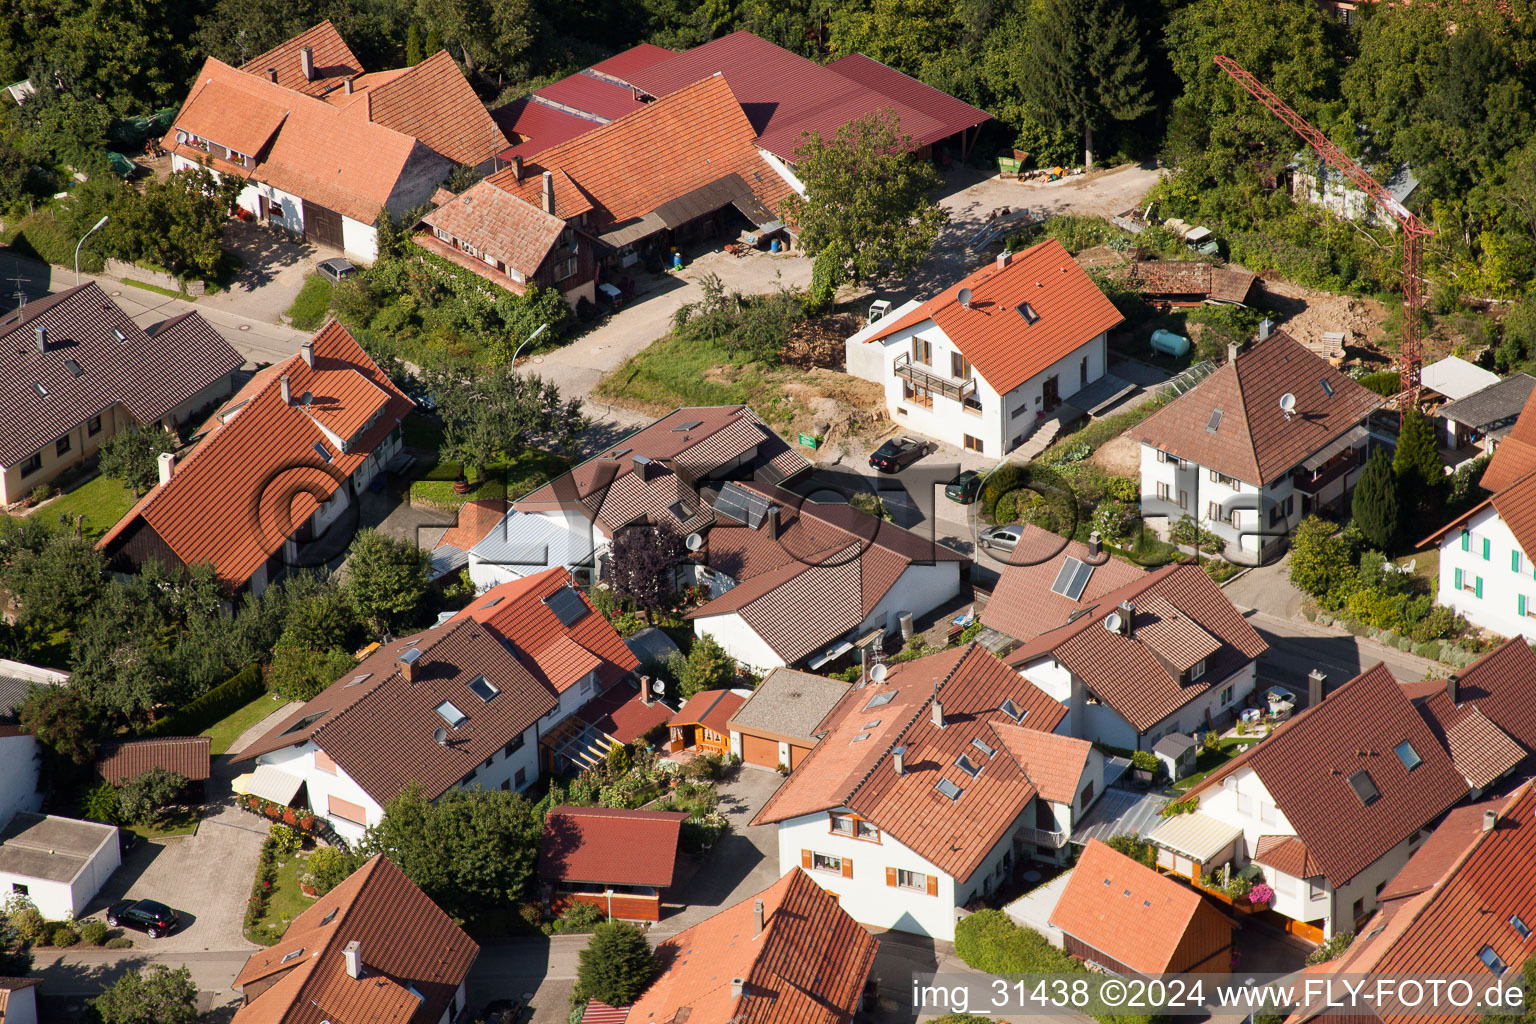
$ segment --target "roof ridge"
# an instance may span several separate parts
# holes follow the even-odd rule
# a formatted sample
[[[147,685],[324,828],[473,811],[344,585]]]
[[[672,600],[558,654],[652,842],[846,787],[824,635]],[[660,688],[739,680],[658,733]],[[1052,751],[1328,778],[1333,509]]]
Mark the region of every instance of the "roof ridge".
[[[470,616],[456,623],[452,621],[443,625],[452,627],[445,629],[428,643],[403,643],[411,637],[402,637],[399,641],[402,645],[390,663],[393,667],[390,672],[381,675],[379,679],[355,700],[345,705],[327,720],[323,722],[306,737],[300,738],[296,737],[295,742],[314,742],[320,747],[319,738],[346,716],[347,712],[363,705],[388,682],[400,676],[398,667],[399,655],[405,651],[414,648],[420,650],[423,656],[467,625],[472,624],[484,628],[484,624]],[[359,667],[388,648],[382,644],[379,649],[354,667]],[[439,631],[434,628],[413,635],[428,636]]]

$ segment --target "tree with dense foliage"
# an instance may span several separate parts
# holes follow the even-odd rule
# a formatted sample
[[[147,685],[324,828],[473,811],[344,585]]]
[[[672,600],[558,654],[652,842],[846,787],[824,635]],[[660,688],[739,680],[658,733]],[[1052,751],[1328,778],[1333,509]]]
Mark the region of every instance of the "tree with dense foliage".
[[[414,785],[386,804],[384,820],[369,829],[359,851],[364,858],[383,852],[444,911],[463,921],[494,907],[523,900],[530,892],[543,823],[525,796],[506,790],[450,789],[434,802],[425,799]]]
[[[1334,525],[1316,516],[1309,516],[1300,523],[1292,537],[1289,560],[1289,580],[1304,592],[1318,599],[1327,607],[1337,608],[1346,600],[1358,578],[1350,546]]]
[[[674,653],[669,667],[677,680],[680,697],[685,700],[700,692],[708,690],[727,688],[734,684],[737,676],[737,663],[709,633],[696,638],[688,654]]]
[[[24,977],[32,970],[34,959],[30,943],[21,936],[10,920],[10,912],[0,913],[0,976],[9,977]]]
[[[393,538],[371,528],[360,531],[354,539],[346,566],[345,592],[357,615],[378,635],[408,621],[426,596],[429,583],[430,552],[405,539]]]
[[[677,591],[677,569],[687,555],[683,539],[677,532],[664,525],[642,521],[630,525],[616,532],[613,538],[606,573],[607,581],[616,596],[654,613]]]
[[[1392,461],[1385,448],[1377,447],[1370,455],[1358,481],[1352,499],[1352,519],[1370,545],[1383,550],[1390,550],[1397,537],[1399,526],[1399,510],[1397,482],[1393,473]]]
[[[34,736],[40,745],[65,762],[78,766],[94,763],[102,730],[94,709],[86,697],[71,686],[41,686],[31,689],[18,710],[21,730]]]
[[[941,182],[931,165],[912,156],[913,140],[903,133],[894,111],[872,114],[840,127],[832,141],[812,134],[797,151],[796,173],[805,185],[805,197],[793,193],[784,203],[784,216],[799,225],[801,246],[818,262],[827,261],[833,272],[823,277],[832,289],[845,280],[860,283],[882,277],[899,277],[925,263],[949,215],[927,197]]]
[[[658,970],[656,955],[643,934],[634,924],[626,921],[608,921],[595,926],[589,944],[579,952],[578,972],[573,999],[597,1000],[615,1006],[630,1005],[646,990]]]
[[[172,969],[162,964],[152,964],[141,969],[124,974],[100,996],[90,1001],[99,1024],[196,1024],[199,1016],[196,1005],[198,990],[187,966]]]
[[[469,377],[457,368],[430,369],[421,375],[445,429],[440,457],[477,473],[503,459],[515,455],[537,438],[569,451],[575,450],[579,436],[588,426],[580,397],[562,401],[558,385],[537,375],[523,375],[506,365]]]
[[[356,666],[356,660],[347,650],[337,647],[316,649],[280,643],[274,650],[272,663],[267,676],[268,687],[275,693],[291,701],[307,701],[316,696],[348,670]]]
[[[1021,76],[1028,96],[1047,122],[1081,133],[1087,169],[1093,168],[1093,140],[1095,127],[1111,121],[1132,121],[1152,111],[1153,103],[1140,27],[1132,8],[1122,0],[1045,0],[1032,22],[1025,65],[1030,73]]]
[[[151,178],[140,192],[129,191],[127,200],[120,204],[108,229],[114,247],[126,260],[161,267],[177,277],[209,278],[215,274],[223,254],[222,240],[236,199],[245,182],[232,174],[215,178],[205,167],[177,171],[164,178]]]
[[[0,528],[0,583],[9,591],[16,608],[16,623],[28,633],[37,636],[72,627],[94,604],[104,584],[105,560],[93,543],[62,529],[28,529],[24,527]]]
[[[175,450],[175,438],[167,431],[156,429],[144,430],[135,425],[106,438],[99,450],[99,467],[104,476],[121,481],[131,489],[135,499],[158,481],[158,456]]]
[[[1155,849],[1138,834],[1133,832],[1116,833],[1104,842],[1110,848],[1148,867],[1155,867]]]
[[[1436,512],[1445,483],[1445,467],[1437,447],[1434,424],[1417,409],[1410,409],[1404,417],[1392,465],[1403,507],[1422,515]]]
[[[364,859],[354,851],[344,851],[337,847],[323,846],[316,849],[310,856],[307,863],[307,873],[318,894],[323,896],[342,882],[364,863]]]
[[[162,767],[154,767],[126,781],[119,791],[119,811],[128,821],[142,825],[153,823],[164,810],[175,803],[187,787],[188,779],[183,775]]]

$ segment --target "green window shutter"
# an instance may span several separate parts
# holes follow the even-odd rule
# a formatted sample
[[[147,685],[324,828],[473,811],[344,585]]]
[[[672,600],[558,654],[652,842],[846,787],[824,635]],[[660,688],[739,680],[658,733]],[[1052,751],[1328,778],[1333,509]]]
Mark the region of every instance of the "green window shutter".
[[[1521,616],[1526,616],[1527,600],[1524,594],[1518,596],[1517,601],[1517,614]]]
[[[1460,535],[1461,545],[1461,550],[1466,551],[1470,551],[1470,533],[1468,529],[1463,528]]]
[[[1463,588],[1464,582],[1464,576],[1462,568],[1456,568],[1454,571],[1454,585],[1455,589],[1460,590]]]
[[[1517,573],[1521,571],[1521,555],[1520,550],[1516,549],[1511,551],[1511,569]]]
[[[1480,599],[1483,597],[1483,581],[1482,577],[1478,576],[1475,581],[1475,596]]]
[[[1489,560],[1491,556],[1491,539],[1484,537],[1482,543],[1482,556],[1484,560]]]

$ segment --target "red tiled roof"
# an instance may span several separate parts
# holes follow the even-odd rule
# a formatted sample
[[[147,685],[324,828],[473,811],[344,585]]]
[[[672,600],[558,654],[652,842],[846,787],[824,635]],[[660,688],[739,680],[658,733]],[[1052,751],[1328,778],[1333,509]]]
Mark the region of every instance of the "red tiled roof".
[[[466,502],[459,510],[454,525],[445,532],[435,548],[453,547],[463,551],[469,550],[491,533],[506,515],[509,504],[504,498],[478,499]]]
[[[1444,749],[1384,665],[1380,663],[1278,727],[1268,738],[1224,764],[1187,792],[1197,797],[1243,766],[1251,767],[1305,846],[1316,867],[1336,887],[1344,884],[1465,796],[1469,788]],[[1349,780],[1363,769],[1380,796],[1365,804]],[[1410,770],[1394,751],[1401,743],[1408,742],[1420,761]]]
[[[605,692],[587,702],[575,713],[581,720],[599,729],[618,743],[633,743],[654,728],[666,724],[673,712],[667,705],[655,700],[648,704],[643,700],[637,686],[621,680]]]
[[[1498,493],[1521,479],[1536,473],[1536,410],[1536,391],[1533,391],[1506,437],[1498,443],[1480,481],[1481,488]]]
[[[1283,835],[1265,835],[1258,838],[1252,860],[1296,878],[1307,879],[1322,875],[1321,869],[1309,855],[1306,845],[1295,836]]]
[[[1264,640],[1202,569],[1192,563],[1181,563],[1155,571],[1119,589],[1102,594],[1096,604],[1074,621],[1037,636],[1008,656],[1008,664],[1021,667],[1048,655],[1072,670],[1096,695],[1140,733],[1144,733],[1227,678],[1268,649]],[[1102,625],[1106,615],[1128,600],[1135,606],[1132,636],[1111,632]],[[1194,680],[1182,681],[1180,673],[1204,657],[1205,673]]]
[[[542,681],[535,679],[493,634],[473,619],[455,619],[442,626],[378,648],[375,652],[240,753],[238,760],[250,760],[271,751],[311,741],[337,763],[375,801],[382,805],[416,782],[427,799],[435,799],[476,770],[481,762],[521,735],[558,704],[558,698]],[[421,651],[410,683],[400,674],[398,658],[412,646]],[[470,681],[483,676],[497,691],[488,702],[469,687]],[[464,716],[456,726],[439,707],[449,702]],[[434,734],[439,728],[447,730],[447,743],[439,743]]]
[[[624,81],[626,75],[646,68],[674,56],[675,52],[650,43],[640,43],[592,66],[592,70]]]
[[[1536,652],[1520,637],[1514,637],[1456,674],[1458,705],[1471,704],[1529,751],[1536,750]]]
[[[1440,827],[1451,834],[1435,859],[1444,870],[1437,872],[1434,863],[1411,864],[1420,890],[1385,904],[1343,956],[1327,963],[1323,973],[1379,976],[1492,977],[1479,954],[1487,946],[1516,977],[1530,955],[1529,942],[1509,922],[1515,916],[1528,923],[1536,917],[1536,793],[1528,782],[1503,802],[1494,830],[1473,829],[1469,820],[1455,813]],[[1389,1023],[1450,1024],[1467,1020],[1470,1014],[1387,1013],[1382,1018]],[[1290,1018],[1297,1021],[1312,1019],[1324,1010],[1309,1007]]]
[[[519,579],[503,583],[483,593],[449,622],[472,620],[485,624],[512,648],[526,668],[560,694],[579,682],[590,672],[596,669],[599,686],[605,689],[639,666],[637,658],[582,591],[574,590],[587,612],[567,628],[548,606],[545,600],[571,584],[570,572],[559,566]]]
[[[1456,528],[1467,523],[1475,516],[1491,505],[1498,517],[1510,530],[1522,551],[1536,550],[1536,472],[1514,481],[1444,525],[1418,543],[1420,547],[1439,542]],[[1502,443],[1496,451],[1503,449]]]
[[[631,88],[587,72],[578,72],[536,90],[536,94],[553,103],[611,121],[630,113],[644,106]]]
[[[153,768],[162,768],[179,774],[191,781],[206,780],[210,775],[210,736],[190,736],[186,737],[162,737],[124,742],[106,750],[97,762],[98,775],[115,786]]]
[[[225,405],[225,411],[238,407],[238,414],[219,422],[176,464],[172,480],[152,488],[96,545],[114,559],[122,553],[124,540],[147,531],[164,543],[184,565],[211,562],[221,580],[229,586],[242,586],[321,504],[375,452],[414,406],[339,323],[332,321],[313,337],[314,367],[309,367],[298,353],[276,365],[290,380],[291,403],[283,403],[278,374],[265,375],[254,394],[249,386]],[[325,427],[352,441],[347,451],[338,451]],[[357,437],[354,433],[375,415],[374,425]],[[311,405],[304,406],[300,396],[312,394]],[[315,445],[324,445],[325,459]]]
[[[826,735],[754,818],[753,824],[768,824],[846,805],[962,883],[970,876],[1036,794],[1036,788],[995,726],[1019,726],[1051,733],[1065,716],[1067,709],[980,647],[974,644],[892,666],[883,683],[852,688],[821,724]],[[946,726],[938,729],[931,721],[936,682]],[[891,750],[905,746],[905,773],[898,776],[891,762]],[[1018,723],[999,709],[1007,699],[1024,713]],[[952,800],[935,787],[942,778],[961,790]],[[962,755],[981,770],[973,776],[957,763]],[[888,693],[894,696],[882,705],[871,701]]]
[[[506,135],[521,139],[498,155],[504,161],[510,161],[514,155],[529,160],[545,150],[599,127],[600,122],[573,114],[535,101],[532,97],[522,97],[499,108],[490,114]]]
[[[1233,923],[1193,890],[1092,839],[1086,845],[1051,916],[1050,924],[1137,972],[1148,975],[1183,971],[1202,963],[1231,945]]]
[[[444,203],[423,218],[423,223],[442,230],[459,239],[473,239],[477,248],[530,279],[536,274],[551,249],[567,229],[565,221],[486,181],[481,181],[461,194]]]
[[[688,813],[590,807],[558,806],[548,811],[538,855],[538,877],[553,881],[666,887],[674,883],[680,828]]]
[[[1073,613],[1098,601],[1104,594],[1134,582],[1146,574],[1141,567],[1104,555],[1092,571],[1077,602],[1051,590],[1066,560],[1071,557],[1093,566],[1086,544],[1062,538],[1032,524],[1023,524],[1024,532],[981,615],[983,624],[1020,641],[1026,641],[1066,623]]]
[[[447,50],[442,50],[365,92],[370,120],[416,139],[457,164],[475,166],[486,162],[507,146],[507,138],[497,126]]]
[[[1009,392],[1121,322],[1124,318],[1056,239],[1049,239],[1010,257],[1010,263],[990,263],[864,339],[870,343],[932,321],[967,358],[979,376],[999,393]],[[1026,302],[1039,316],[1032,324],[1018,308]],[[959,295],[964,288],[973,293],[968,307],[960,304]]]
[[[753,129],[724,79],[713,76],[609,123],[538,154],[524,169],[521,182],[510,167],[487,179],[533,204],[541,205],[541,172],[546,169],[561,171],[573,179],[594,213],[589,227],[598,234],[648,215],[665,204],[736,173],[767,209],[775,210],[792,189],[767,163],[755,147]],[[556,182],[556,214],[567,219],[582,211],[579,201],[567,209]]]
[[[1032,728],[1025,728],[1001,721],[993,721],[992,727],[1036,789],[1039,797],[1048,801],[1075,806],[1083,773],[1093,752],[1093,744],[1089,741]]]
[[[831,65],[821,65],[741,30],[619,76],[654,96],[664,97],[717,73],[724,77],[750,117],[761,147],[791,162],[807,131],[829,137],[845,124],[884,109],[895,109],[904,132],[919,146],[929,145],[990,119],[989,115],[860,55],[851,55]]]
[[[285,89],[298,91],[310,96],[318,97],[341,87],[346,77],[362,73],[362,66],[329,19],[253,58],[239,68],[245,73],[266,80],[269,69],[277,69],[277,85]],[[312,47],[315,78],[307,81],[302,72],[300,52],[305,45]]]
[[[235,980],[235,987],[253,992],[232,1018],[233,1024],[318,1024],[320,1020],[389,1022],[436,1021],[444,1014],[479,953],[479,947],[386,857],[378,854],[329,893],[319,898],[295,918],[280,942],[253,954]],[[360,979],[348,977],[343,951],[350,942],[358,942],[364,971]],[[300,953],[284,964],[283,958],[296,951]]]
[[[1498,814],[1508,800],[1507,796],[1452,808],[1427,839],[1420,843],[1406,864],[1388,883],[1376,899],[1379,904],[1417,894],[1440,882],[1474,842],[1483,829],[1485,812],[1491,810]]]
[[[1207,296],[1214,300],[1245,304],[1257,275],[1250,272],[1215,266],[1199,261],[1157,260],[1132,263],[1129,269],[1129,284],[1145,295],[1161,297],[1189,295]]]
[[[1382,403],[1381,397],[1366,389],[1281,331],[1246,349],[1193,388],[1127,431],[1128,437],[1250,484],[1269,484],[1354,427]],[[1286,392],[1296,397],[1295,413],[1287,417],[1278,404]],[[1208,429],[1216,411],[1223,413],[1215,429]]]
[[[696,693],[670,719],[668,724],[672,726],[687,725],[699,725],[721,735],[728,735],[730,719],[747,699],[731,690],[713,690]]]
[[[1485,716],[1475,704],[1453,705],[1443,690],[1418,704],[1432,730],[1449,751],[1456,769],[1471,787],[1481,789],[1508,773],[1526,757],[1527,751]]]
[[[0,468],[18,464],[91,418],[120,402],[140,424],[149,425],[189,398],[241,367],[243,358],[195,311],[166,322],[151,336],[137,326],[93,281],[27,303],[0,318]],[[48,352],[37,351],[36,329],[46,328]],[[68,363],[80,366],[78,377]],[[40,384],[48,395],[37,392]]]
[[[668,965],[628,1012],[628,1024],[666,1024],[677,1020],[679,1011],[688,1008],[694,1024],[731,1021],[735,1024],[848,1024],[856,1010],[879,943],[839,906],[837,901],[797,867],[766,889],[665,941]],[[763,902],[763,930],[755,933],[754,903]],[[743,995],[732,997],[732,980],[744,979]]]

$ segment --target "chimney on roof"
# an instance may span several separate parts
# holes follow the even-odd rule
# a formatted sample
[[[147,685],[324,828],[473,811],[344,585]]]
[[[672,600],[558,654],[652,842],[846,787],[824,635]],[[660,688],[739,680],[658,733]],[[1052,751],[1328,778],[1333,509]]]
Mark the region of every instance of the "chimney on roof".
[[[280,377],[281,396],[284,404],[291,404],[291,394],[290,377],[285,374]]]
[[[640,676],[640,698],[643,706],[649,707],[652,706],[652,702],[650,689],[652,676],[647,675]]]
[[[555,203],[553,177],[552,171],[544,170],[542,177],[543,210],[552,216],[555,212]]]
[[[767,535],[770,540],[777,540],[779,536],[780,524],[780,511],[777,505],[773,505],[768,508],[766,513],[765,520],[767,527]]]
[[[1134,620],[1135,610],[1134,603],[1128,600],[1120,603],[1118,609],[1121,620],[1121,633],[1127,637],[1134,638],[1135,634]]]
[[[906,747],[903,745],[898,745],[892,749],[892,762],[894,773],[900,776],[905,774],[905,761]]]
[[[275,83],[277,82],[278,74],[278,69],[274,67],[269,67],[266,73],[270,82]]]
[[[1314,669],[1308,673],[1308,707],[1316,707],[1325,700],[1325,691],[1326,675],[1318,670]]]
[[[939,685],[938,680],[934,680],[933,684],[934,688],[934,696],[931,707],[931,719],[934,726],[941,729],[945,727],[945,722],[942,704],[939,699],[938,690]]]
[[[643,482],[649,481],[651,470],[653,464],[651,459],[646,456],[637,454],[632,457],[632,470],[640,479]]]
[[[735,999],[743,998],[746,982],[744,978],[736,977],[731,978],[731,997]]]
[[[1101,556],[1102,552],[1102,540],[1100,532],[1095,530],[1090,533],[1087,546],[1088,553],[1091,558],[1097,558]]]
[[[521,155],[513,155],[510,160],[510,164],[515,182],[521,183],[523,176],[523,160]]]
[[[1497,811],[1493,809],[1486,809],[1484,812],[1482,830],[1485,832],[1494,830],[1497,826],[1499,815]]]
[[[173,477],[176,457],[175,453],[165,452],[158,455],[158,467],[159,481],[161,485],[168,484]]]
[[[1447,678],[1446,687],[1447,696],[1454,707],[1459,703],[1459,684],[1457,679],[1453,674]]]
[[[346,95],[352,95],[354,92],[354,76],[348,75],[344,81],[344,89]]]
[[[1230,363],[1235,361],[1241,352],[1243,347],[1241,342],[1228,342],[1227,351],[1227,361]]]
[[[754,912],[754,937],[761,934],[764,927],[764,901],[757,898],[754,902],[753,914]]]
[[[996,266],[1000,269],[1009,265],[1013,257],[1012,251],[1004,251],[996,258]]]
[[[347,976],[355,980],[361,979],[363,972],[363,965],[361,959],[361,949],[359,940],[352,940],[347,943],[343,950]]]
[[[410,647],[400,653],[396,661],[397,670],[405,682],[413,685],[416,680],[416,671],[415,666],[421,656],[421,650],[417,647]]]
[[[47,330],[46,326],[42,324],[37,324],[34,329],[37,350],[41,353],[46,353],[48,349]]]
[[[303,76],[306,81],[315,81],[315,72],[313,48],[307,45],[300,49],[300,59],[301,69]]]
[[[1264,341],[1269,337],[1273,329],[1274,324],[1270,319],[1265,318],[1258,327],[1258,341]]]
[[[312,369],[314,366],[314,357],[313,340],[311,338],[305,340],[300,347],[301,356],[306,366]]]

